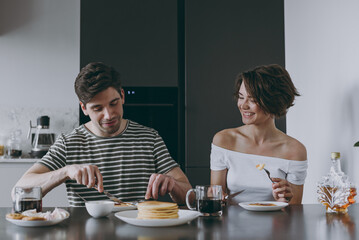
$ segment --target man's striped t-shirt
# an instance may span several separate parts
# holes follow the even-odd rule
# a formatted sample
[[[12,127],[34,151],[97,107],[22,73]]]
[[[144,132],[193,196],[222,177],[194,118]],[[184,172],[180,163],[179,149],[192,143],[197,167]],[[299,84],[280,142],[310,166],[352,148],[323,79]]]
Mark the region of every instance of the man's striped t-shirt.
[[[135,122],[128,120],[125,130],[118,136],[106,138],[97,136],[92,133],[83,125],[79,126],[69,134],[61,134],[48,152],[38,163],[45,165],[51,170],[56,170],[71,164],[83,164],[96,165],[103,176],[104,185],[104,189],[116,196],[124,201],[131,201],[140,199],[144,199],[149,179],[152,173],[157,173],[164,174],[179,165],[171,158],[166,146],[156,130],[143,126]],[[77,194],[87,200],[104,200],[108,199],[104,194],[100,193],[94,189],[89,189],[84,185],[77,184],[75,180],[66,180],[67,195],[70,206],[83,206],[84,202]]]

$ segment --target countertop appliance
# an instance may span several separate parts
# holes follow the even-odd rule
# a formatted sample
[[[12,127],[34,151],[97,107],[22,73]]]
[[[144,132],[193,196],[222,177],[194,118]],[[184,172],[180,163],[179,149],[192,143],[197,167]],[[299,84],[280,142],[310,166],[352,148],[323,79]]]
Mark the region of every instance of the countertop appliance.
[[[41,116],[37,118],[37,125],[32,127],[32,123],[30,119],[30,126],[28,134],[28,140],[31,136],[31,141],[32,147],[30,155],[35,158],[40,158],[44,156],[46,154],[50,147],[54,142],[55,138],[55,134],[49,132],[50,120],[51,119],[47,116]],[[36,128],[36,132],[32,134],[32,128]]]

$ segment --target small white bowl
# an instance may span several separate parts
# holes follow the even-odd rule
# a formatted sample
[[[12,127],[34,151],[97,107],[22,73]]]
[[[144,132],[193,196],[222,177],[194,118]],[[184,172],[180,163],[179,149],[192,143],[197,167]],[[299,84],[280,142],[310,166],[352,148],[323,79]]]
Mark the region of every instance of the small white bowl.
[[[85,205],[88,212],[91,216],[95,218],[104,217],[110,214],[112,211],[114,207],[114,203],[113,201],[109,201],[106,200],[102,201],[89,201],[85,202]]]

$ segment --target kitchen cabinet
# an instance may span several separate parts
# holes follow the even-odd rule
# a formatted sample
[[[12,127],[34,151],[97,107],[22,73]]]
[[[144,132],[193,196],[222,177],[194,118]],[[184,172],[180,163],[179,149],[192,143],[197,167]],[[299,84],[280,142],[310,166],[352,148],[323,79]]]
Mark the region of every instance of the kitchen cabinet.
[[[226,128],[233,128],[241,125],[241,118],[234,99],[234,85],[236,76],[240,72],[259,65],[277,63],[283,66],[285,62],[284,41],[284,5],[283,0],[268,1],[264,0],[243,1],[231,0],[222,1],[212,0],[185,0],[186,76],[187,116],[186,143],[187,155],[186,172],[193,185],[209,183],[210,169],[210,155],[212,139],[215,133]],[[285,119],[281,119],[277,124],[281,130],[285,131]]]
[[[0,159],[0,180],[1,184],[0,191],[2,195],[0,199],[0,207],[12,207],[11,191],[14,186],[21,176],[33,165],[36,160],[34,159]],[[69,206],[67,199],[67,195],[65,186],[66,185],[62,184],[48,193],[43,199],[43,207],[64,207]]]
[[[212,138],[217,131],[241,125],[240,115],[233,97],[234,83],[237,73],[258,65],[276,63],[284,66],[285,61],[284,44],[284,0],[255,0],[249,1],[227,0],[223,1],[213,0],[165,0],[111,1],[101,2],[93,0],[81,1],[81,67],[92,61],[102,61],[115,67],[121,74],[125,86],[169,86],[178,87],[179,119],[178,126],[181,158],[182,166],[192,185],[210,183],[210,150]],[[285,132],[285,117],[275,122],[280,129]]]
[[[93,61],[101,61],[112,66],[120,73],[122,82],[125,89],[141,89],[145,92],[150,93],[160,88],[164,90],[177,88],[178,93],[168,96],[171,91],[163,93],[159,92],[162,96],[155,96],[161,98],[162,103],[171,103],[175,102],[174,111],[178,112],[178,119],[157,129],[165,140],[172,156],[181,166],[185,171],[185,155],[184,144],[185,140],[184,111],[184,80],[183,69],[178,66],[183,66],[184,42],[179,27],[184,25],[183,21],[178,21],[179,3],[184,1],[170,0],[151,0],[121,1],[115,0],[105,1],[87,0],[81,2],[81,29],[80,62],[81,67]],[[168,111],[152,111],[153,106],[148,105],[141,113],[135,114],[124,111],[124,117],[142,123],[153,122],[157,119],[168,119]],[[125,106],[133,104],[130,98],[142,96],[137,91],[135,95],[129,96],[126,92]],[[132,118],[127,115],[136,116],[148,112],[158,115],[147,116],[142,119]],[[164,134],[160,132],[167,126],[171,127],[174,125],[173,129]],[[144,94],[142,99],[148,99],[152,94]],[[177,148],[172,147],[173,143],[179,143]],[[172,97],[177,97],[178,101],[173,101]],[[155,128],[156,124],[146,125]],[[154,102],[142,103],[146,105]]]
[[[147,0],[125,1],[112,0],[106,1],[87,0],[81,2],[81,26],[80,49],[80,65],[82,67],[93,61],[100,61],[113,66],[116,70],[120,72],[122,81],[124,86],[141,87],[147,86],[168,87],[176,87],[178,79],[177,42],[177,0]]]

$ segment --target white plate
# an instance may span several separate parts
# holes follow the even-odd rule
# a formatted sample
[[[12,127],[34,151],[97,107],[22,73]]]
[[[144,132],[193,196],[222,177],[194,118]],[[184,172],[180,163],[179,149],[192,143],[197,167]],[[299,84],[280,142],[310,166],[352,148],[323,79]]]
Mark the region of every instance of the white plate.
[[[151,227],[161,227],[172,226],[181,225],[193,220],[202,214],[196,211],[184,210],[179,210],[178,215],[179,213],[179,218],[175,219],[137,219],[138,210],[132,210],[130,211],[119,212],[115,213],[116,217],[126,222],[127,223],[138,226]]]
[[[137,206],[133,205],[127,206],[117,206],[115,205],[112,211],[112,212],[116,212],[128,210],[133,210],[137,209]]]
[[[6,218],[6,220],[10,222],[19,226],[28,227],[38,227],[51,226],[59,223],[67,219],[70,215],[69,213],[66,217],[62,219],[50,220],[39,220],[35,221],[17,220],[9,218]]]
[[[273,201],[257,201],[255,202],[245,202],[239,203],[239,207],[240,206],[247,210],[254,211],[276,211],[288,206],[288,203]],[[277,206],[265,206],[249,205],[255,203],[266,204],[274,204]]]

